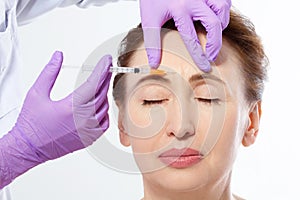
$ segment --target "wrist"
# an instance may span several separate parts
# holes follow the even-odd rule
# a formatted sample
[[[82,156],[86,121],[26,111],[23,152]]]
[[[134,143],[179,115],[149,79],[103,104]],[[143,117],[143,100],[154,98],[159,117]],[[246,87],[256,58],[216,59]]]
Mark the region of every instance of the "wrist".
[[[10,132],[9,132],[0,139],[0,189],[7,185],[11,182],[17,177],[37,165],[43,162],[39,157],[31,146],[22,136],[21,132],[17,126],[14,126]]]

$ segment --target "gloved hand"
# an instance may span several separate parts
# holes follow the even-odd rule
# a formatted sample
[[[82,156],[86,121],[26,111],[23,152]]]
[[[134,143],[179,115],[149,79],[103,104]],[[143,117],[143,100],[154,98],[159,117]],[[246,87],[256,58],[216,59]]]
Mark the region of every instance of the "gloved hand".
[[[0,189],[8,184],[15,178],[31,168],[43,162],[57,158],[69,153],[86,147],[91,144],[105,132],[109,126],[107,90],[108,91],[111,75],[109,68],[112,64],[112,58],[109,56],[104,56],[99,62],[86,82],[65,98],[58,101],[52,101],[50,98],[50,93],[60,70],[63,60],[63,56],[61,52],[55,52],[51,59],[27,94],[23,106],[16,123],[12,130],[2,138],[0,140]]]
[[[151,67],[156,68],[159,64],[161,57],[161,50],[160,29],[165,22],[172,18],[173,18],[176,26],[183,39],[190,54],[194,61],[200,69],[206,72],[210,71],[210,65],[209,61],[214,61],[222,45],[222,30],[226,28],[229,22],[231,2],[231,0],[140,0],[140,8],[142,24],[144,35],[145,45],[147,52],[149,63]],[[194,27],[193,21],[201,20],[202,25],[206,28],[207,33],[206,56],[203,52]]]

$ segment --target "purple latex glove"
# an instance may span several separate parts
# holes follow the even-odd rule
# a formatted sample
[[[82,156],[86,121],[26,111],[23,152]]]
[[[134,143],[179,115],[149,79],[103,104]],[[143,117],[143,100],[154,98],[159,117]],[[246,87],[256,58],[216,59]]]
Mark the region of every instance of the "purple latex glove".
[[[211,69],[209,61],[214,61],[222,45],[222,32],[227,26],[229,22],[231,2],[231,0],[140,0],[140,6],[142,25],[144,33],[145,46],[147,51],[149,65],[154,68],[157,68],[160,62],[161,56],[161,50],[160,29],[165,22],[172,18],[173,18],[176,26],[190,54],[194,61],[200,69],[206,72],[210,71]],[[192,21],[200,21],[207,31],[206,56],[203,52]]]
[[[50,93],[60,70],[63,60],[63,56],[61,52],[55,52],[51,59],[27,94],[25,101],[16,123],[10,132],[0,139],[0,189],[10,183],[13,179],[22,174],[31,168],[43,162],[57,158],[69,153],[86,147],[91,144],[103,134],[109,126],[107,90],[108,91],[111,75],[109,68],[112,64],[112,58],[109,56],[105,56],[101,59],[88,79],[78,88],[64,99],[57,101],[50,100]]]

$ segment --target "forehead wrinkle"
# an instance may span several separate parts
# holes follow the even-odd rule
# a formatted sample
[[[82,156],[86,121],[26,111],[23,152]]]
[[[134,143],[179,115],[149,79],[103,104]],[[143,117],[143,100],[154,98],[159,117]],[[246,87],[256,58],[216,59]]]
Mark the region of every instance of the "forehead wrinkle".
[[[152,75],[149,75],[142,78],[134,85],[137,86],[143,82],[151,80],[157,81],[165,83],[170,83],[170,80],[166,78],[161,75],[157,75],[156,74]]]

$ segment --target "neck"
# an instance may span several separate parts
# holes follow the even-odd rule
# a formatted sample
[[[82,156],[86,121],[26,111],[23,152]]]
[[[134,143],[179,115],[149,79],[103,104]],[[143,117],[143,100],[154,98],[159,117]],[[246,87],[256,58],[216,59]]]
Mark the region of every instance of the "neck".
[[[158,199],[163,200],[183,200],[181,199],[190,200],[208,199],[213,200],[235,200],[235,199],[231,192],[230,185],[231,175],[228,175],[230,176],[223,178],[225,179],[217,183],[210,185],[206,185],[206,186],[189,191],[174,191],[174,190],[162,187],[159,185],[154,185],[150,183],[148,183],[144,178],[144,196],[143,200],[154,200]]]

